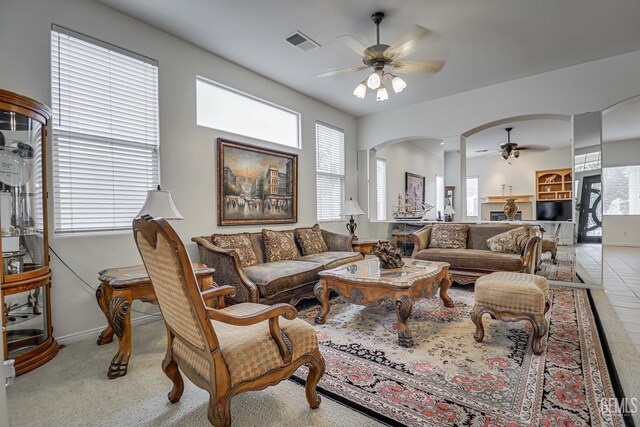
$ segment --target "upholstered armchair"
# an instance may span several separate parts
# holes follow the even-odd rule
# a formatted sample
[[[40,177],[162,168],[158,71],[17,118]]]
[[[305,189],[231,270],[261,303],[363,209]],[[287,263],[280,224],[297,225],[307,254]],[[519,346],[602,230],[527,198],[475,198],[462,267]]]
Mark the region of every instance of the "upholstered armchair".
[[[306,386],[306,398],[311,408],[318,408],[321,402],[315,388],[326,368],[319,351],[317,336],[314,327],[297,318],[297,310],[289,304],[264,305],[253,303],[242,303],[225,308],[224,298],[235,295],[235,287],[223,286],[200,292],[184,245],[171,226],[163,219],[146,215],[133,221],[134,238],[152,283],[164,319],[168,338],[167,351],[161,367],[174,386],[167,397],[172,404],[180,400],[184,387],[181,372],[195,384],[209,393],[208,419],[215,426],[227,426],[231,424],[230,401],[233,396],[244,391],[261,389],[289,378],[300,365],[308,365],[309,371]],[[217,300],[217,309],[207,308],[205,301]]]

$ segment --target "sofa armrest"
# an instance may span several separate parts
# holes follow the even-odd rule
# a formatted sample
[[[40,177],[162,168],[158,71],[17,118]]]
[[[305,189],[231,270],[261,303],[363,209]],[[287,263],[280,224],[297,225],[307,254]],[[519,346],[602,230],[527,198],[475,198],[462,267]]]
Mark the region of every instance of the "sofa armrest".
[[[530,227],[530,236],[523,252],[523,273],[535,274],[537,270],[537,266],[539,261],[542,235],[541,229],[537,226]]]
[[[330,251],[353,252],[352,243],[354,236],[352,235],[336,233],[330,232],[325,230],[321,230],[322,236],[329,250]]]
[[[427,248],[429,244],[431,235],[431,225],[425,227],[415,232],[411,236],[411,241],[414,246],[412,257],[416,255],[418,252]]]
[[[232,302],[259,302],[259,294],[257,286],[251,281],[244,271],[236,251],[229,249],[225,249],[215,246],[208,237],[193,237],[192,241],[198,244],[198,248],[201,262],[215,269],[214,277],[217,283],[221,285],[226,285],[233,286],[237,292],[235,297],[231,298]]]

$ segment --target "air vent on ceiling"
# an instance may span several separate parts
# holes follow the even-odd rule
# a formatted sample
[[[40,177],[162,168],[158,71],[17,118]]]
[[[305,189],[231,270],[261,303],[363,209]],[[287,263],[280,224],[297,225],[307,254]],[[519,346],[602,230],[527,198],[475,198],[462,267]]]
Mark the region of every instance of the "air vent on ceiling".
[[[292,34],[286,37],[284,40],[301,51],[306,52],[310,51],[319,47],[320,45],[305,35],[298,31],[297,31]]]

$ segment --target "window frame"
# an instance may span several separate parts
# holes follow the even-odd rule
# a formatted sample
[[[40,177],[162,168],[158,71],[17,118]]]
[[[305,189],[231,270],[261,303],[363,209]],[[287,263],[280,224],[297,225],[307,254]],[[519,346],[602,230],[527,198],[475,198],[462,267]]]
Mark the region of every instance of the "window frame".
[[[377,202],[376,213],[376,219],[379,221],[388,221],[387,210],[387,199],[388,195],[387,190],[387,168],[386,159],[380,158],[376,158],[376,198]],[[379,173],[380,168],[380,164],[383,164],[384,170],[384,187],[382,190],[383,196],[382,201],[380,195],[380,177]],[[382,215],[380,215],[381,209],[382,206]]]
[[[603,193],[602,204],[602,216],[614,217],[618,216],[623,217],[636,216],[640,216],[640,204],[638,201],[640,197],[640,165],[626,165],[622,166],[611,166],[602,168],[601,174],[601,188]],[[612,185],[612,173],[620,171],[625,172],[630,175],[625,183],[627,192],[626,200],[619,197],[616,199],[612,199],[614,193],[611,189]],[[627,204],[627,212],[610,212],[612,205],[617,200]]]
[[[301,113],[285,107],[251,94],[197,74],[196,77],[196,125],[199,126],[250,138],[268,142],[284,147],[296,149],[302,149],[302,136],[301,125],[302,117]],[[199,94],[197,88],[198,82],[210,85],[236,95],[275,109],[289,113],[296,117],[296,136],[297,144],[294,146],[282,143],[282,142],[257,135],[250,135],[246,133],[242,133],[232,130],[216,128],[202,123],[198,120],[198,98]]]
[[[444,176],[436,173],[436,216],[439,211],[444,217],[444,210],[446,206],[445,199],[445,195],[446,193]],[[439,185],[439,181],[441,181],[441,185]]]
[[[465,216],[468,218],[480,218],[481,215],[480,210],[480,206],[479,183],[479,176],[466,176],[466,192],[465,196],[466,204],[466,209]],[[469,187],[469,180],[476,180],[477,198],[475,204],[475,208],[477,215],[469,215],[469,205],[470,207],[468,191]]]
[[[343,169],[342,174],[338,174],[329,172],[318,171],[317,157],[316,160],[316,222],[321,223],[326,223],[342,221],[345,216],[341,214],[344,209],[346,189],[345,180],[346,182],[346,136],[344,130],[316,119],[314,128],[316,136],[315,140],[316,148],[316,158],[318,153],[318,142],[317,133],[318,126],[322,126],[341,132],[343,136],[343,148],[342,152],[343,162]],[[341,191],[340,212],[341,212],[339,216],[335,218],[330,218],[322,219],[318,216],[320,204],[318,189],[318,176],[336,177],[340,178]]]
[[[153,184],[147,189],[138,209],[143,206],[147,191],[155,188],[160,185],[161,179],[160,138],[160,73],[158,61],[129,50],[58,25],[52,24],[50,30],[50,81],[53,87],[55,80],[53,58],[56,54],[58,62],[64,59],[58,51],[54,51],[54,37],[67,36],[102,49],[142,62],[154,67],[155,79],[154,96],[155,104],[155,133],[157,137],[153,143],[137,141],[119,135],[111,138],[112,142],[110,154],[123,154],[112,146],[117,145],[120,149],[127,146],[148,148],[151,158],[153,167],[149,171]],[[53,116],[51,121],[52,127],[51,138],[51,161],[54,178],[52,184],[54,203],[53,215],[54,219],[54,234],[58,237],[68,237],[76,235],[104,235],[121,234],[130,230],[130,224],[120,226],[116,225],[117,220],[110,226],[91,227],[63,226],[59,210],[63,209],[60,199],[60,192],[65,189],[56,177],[59,168],[69,164],[73,165],[74,160],[67,160],[61,164],[58,151],[70,144],[59,141],[70,138],[84,138],[86,143],[97,143],[101,140],[105,140],[104,136],[94,135],[97,126],[90,127],[84,132],[72,129],[56,130],[60,125],[56,126],[56,114],[65,107],[61,104],[55,109],[55,100],[56,92],[51,90]],[[119,207],[116,200],[110,205],[113,213],[118,213]],[[61,84],[59,69],[57,84]],[[91,176],[96,180],[97,172]],[[120,214],[125,214],[124,210],[120,210]],[[95,207],[96,213],[101,209]],[[133,182],[139,184],[143,180]]]

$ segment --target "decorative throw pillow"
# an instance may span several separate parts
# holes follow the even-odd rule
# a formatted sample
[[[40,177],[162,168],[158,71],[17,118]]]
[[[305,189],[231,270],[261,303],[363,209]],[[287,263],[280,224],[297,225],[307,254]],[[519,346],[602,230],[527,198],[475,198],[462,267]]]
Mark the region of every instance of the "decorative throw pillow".
[[[320,228],[318,224],[316,224],[312,227],[308,228],[299,228],[294,231],[295,236],[302,250],[303,255],[308,255],[326,252],[329,250],[324,239]]]
[[[257,264],[257,259],[251,243],[250,236],[248,233],[239,233],[230,235],[216,234],[212,235],[212,242],[214,245],[224,249],[234,249],[238,255],[241,265],[244,267],[252,266]]]
[[[299,255],[294,239],[294,230],[280,231],[275,231],[266,229],[262,229],[262,234],[264,245],[266,262],[271,262],[285,260],[290,260],[298,257]]]
[[[464,224],[434,224],[432,228],[429,248],[461,249],[466,249],[467,236],[468,232],[468,226]]]
[[[487,240],[487,245],[491,251],[505,253],[510,253],[521,254],[524,250],[529,239],[529,230],[524,227],[519,227],[499,234],[488,239]]]

